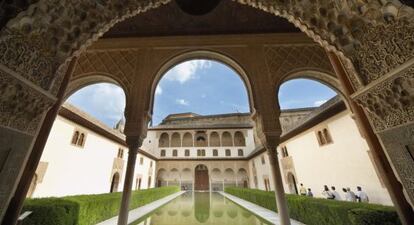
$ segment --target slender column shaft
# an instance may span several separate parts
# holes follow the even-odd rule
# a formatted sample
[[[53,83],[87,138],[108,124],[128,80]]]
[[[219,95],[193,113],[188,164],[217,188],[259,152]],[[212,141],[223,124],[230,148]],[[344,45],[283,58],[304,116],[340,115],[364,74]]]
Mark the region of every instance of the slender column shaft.
[[[121,205],[118,220],[118,225],[126,225],[128,224],[128,220],[129,206],[131,195],[132,190],[132,186],[134,175],[136,161],[138,148],[135,146],[129,148],[128,158],[127,165],[122,196]]]
[[[343,88],[353,113],[363,135],[372,153],[373,158],[382,179],[388,191],[396,209],[401,221],[405,225],[410,225],[414,224],[414,213],[410,205],[404,196],[402,186],[397,179],[393,172],[392,168],[380,143],[369,122],[369,121],[362,108],[349,97],[355,92],[349,80],[346,72],[342,64],[338,58],[334,53],[328,52],[327,54]]]
[[[271,149],[267,149],[267,151],[269,158],[269,162],[271,169],[271,173],[273,178],[275,193],[276,202],[279,216],[280,218],[281,225],[291,225],[290,221],[287,203],[284,191],[282,178],[279,165],[278,158],[276,152],[276,147],[275,147]]]
[[[2,225],[13,225],[17,224],[17,220],[22,209],[24,201],[26,198],[32,180],[37,168],[50,133],[52,127],[61,105],[63,101],[64,96],[75,66],[76,58],[73,58],[69,66],[57,95],[57,100],[53,106],[49,110],[46,115],[35,142],[18,185],[13,197],[10,202],[2,223]]]

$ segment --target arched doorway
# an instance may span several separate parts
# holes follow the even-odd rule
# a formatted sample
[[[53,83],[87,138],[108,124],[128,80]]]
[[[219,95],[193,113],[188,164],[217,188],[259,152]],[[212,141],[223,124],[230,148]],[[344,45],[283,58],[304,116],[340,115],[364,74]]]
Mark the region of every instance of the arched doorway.
[[[113,175],[112,179],[110,191],[110,193],[117,192],[118,190],[119,183],[120,181],[120,177],[118,172],[117,172]]]
[[[298,194],[297,185],[295,177],[292,173],[288,173],[287,179],[288,181],[289,190],[291,194]]]
[[[201,165],[197,165],[195,169],[195,179],[194,190],[197,191],[208,191],[209,189],[209,178],[208,169],[206,165],[200,164]]]

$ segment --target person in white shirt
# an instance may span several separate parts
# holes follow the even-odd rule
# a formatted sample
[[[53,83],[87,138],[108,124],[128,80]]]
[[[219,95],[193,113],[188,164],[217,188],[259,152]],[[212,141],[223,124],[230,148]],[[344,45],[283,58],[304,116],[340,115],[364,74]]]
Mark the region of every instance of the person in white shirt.
[[[332,191],[330,192],[336,197],[333,199],[338,200],[342,200],[342,199],[339,193],[337,192],[335,187],[333,185],[331,188]]]
[[[347,191],[350,195],[352,203],[353,202],[357,201],[356,200],[356,196],[354,192],[352,191],[351,190],[348,186]]]
[[[342,189],[345,194],[344,193],[345,201],[347,201],[351,202],[352,200],[351,194],[348,192],[346,188],[344,188]]]
[[[324,189],[322,193],[323,197],[324,195],[326,199],[331,199],[332,201],[335,197],[329,190],[329,189],[327,185],[324,185]]]
[[[300,187],[300,192],[299,190],[300,195],[305,196],[307,195],[306,189],[301,182]]]
[[[362,190],[362,189],[359,185],[357,188],[356,196],[358,200],[358,202],[363,202],[368,203],[369,201],[368,195],[363,191]]]

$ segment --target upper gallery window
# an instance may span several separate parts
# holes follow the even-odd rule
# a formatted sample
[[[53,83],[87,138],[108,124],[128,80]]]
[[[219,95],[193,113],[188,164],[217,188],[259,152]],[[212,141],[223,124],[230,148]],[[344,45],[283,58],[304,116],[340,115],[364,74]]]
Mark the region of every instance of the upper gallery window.
[[[178,156],[178,152],[175,148],[172,153],[173,158],[174,157],[177,157]]]
[[[163,149],[163,151],[162,149],[160,153],[161,157],[165,157],[166,155],[166,150]]]
[[[238,156],[244,156],[244,153],[242,149],[238,149]]]
[[[226,149],[225,152],[226,157],[227,156],[231,156],[231,150],[230,149]]]
[[[218,156],[218,150],[217,149],[213,149],[213,156]]]
[[[71,142],[72,144],[77,146],[84,147],[86,139],[86,133],[84,132],[78,131],[80,130],[75,130],[73,134]]]
[[[124,153],[124,149],[120,148],[118,150],[117,158],[121,158],[122,160]]]
[[[188,149],[185,150],[185,155],[186,157],[190,156],[190,150]]]
[[[332,143],[333,143],[333,141],[329,131],[328,128],[322,128],[324,129],[317,130],[316,133],[317,139],[320,146],[326,145]]]

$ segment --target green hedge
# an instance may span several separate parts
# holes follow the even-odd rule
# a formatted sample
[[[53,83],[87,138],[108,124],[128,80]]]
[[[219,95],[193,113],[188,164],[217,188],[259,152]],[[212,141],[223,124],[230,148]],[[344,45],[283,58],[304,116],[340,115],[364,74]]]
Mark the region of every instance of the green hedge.
[[[372,204],[338,201],[295,195],[286,195],[287,199],[290,216],[292,218],[308,225],[400,225],[401,223],[396,212],[393,207]],[[254,189],[235,188],[231,187],[225,189],[225,192],[241,198],[271,210],[277,211],[274,196],[274,192],[270,192]]]
[[[110,218],[116,216],[119,211],[121,199],[121,192],[116,193],[92,195],[87,195],[71,196],[59,198],[48,198],[30,199],[26,200],[22,211],[32,211],[33,213],[23,221],[23,225],[92,225]],[[165,187],[141,190],[132,192],[132,195],[130,203],[130,210],[144,205],[179,191],[179,187],[169,186],[171,187]]]

